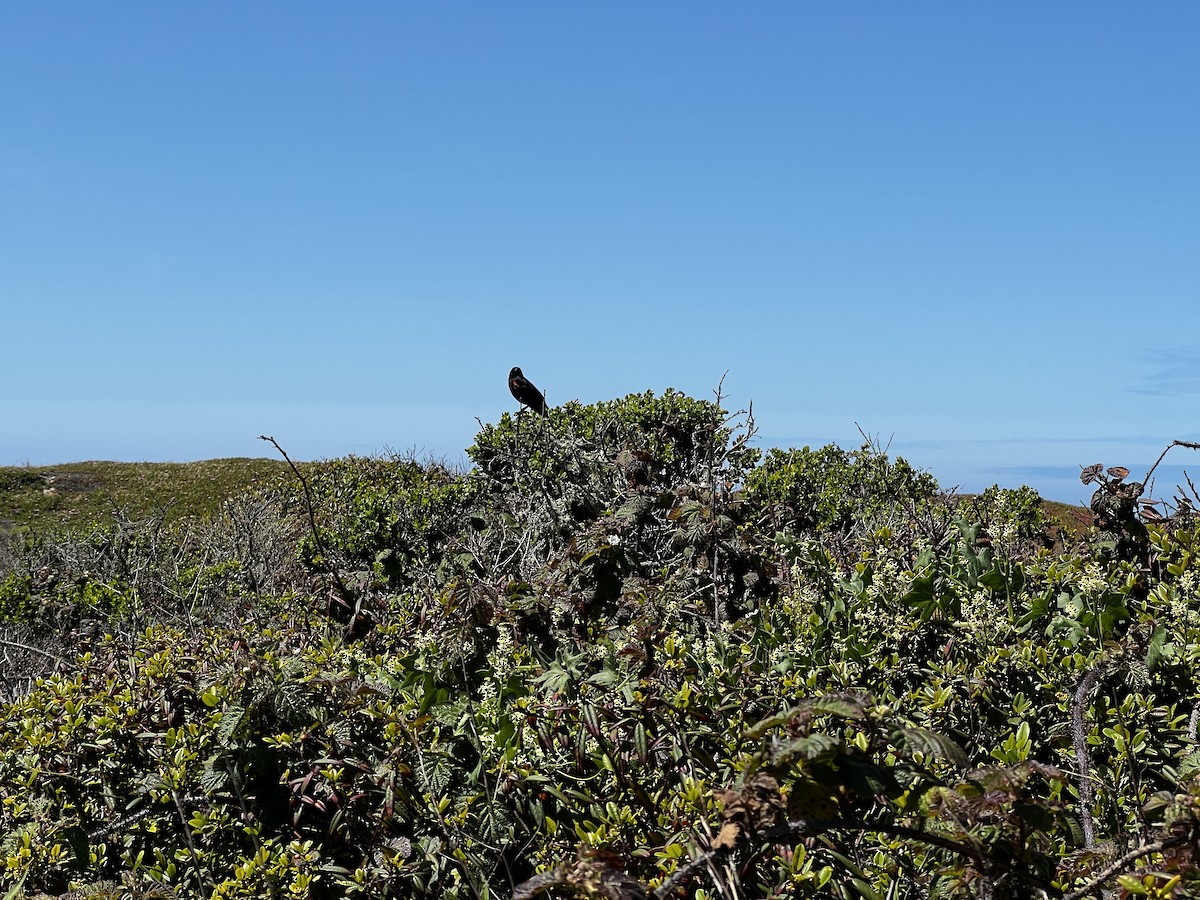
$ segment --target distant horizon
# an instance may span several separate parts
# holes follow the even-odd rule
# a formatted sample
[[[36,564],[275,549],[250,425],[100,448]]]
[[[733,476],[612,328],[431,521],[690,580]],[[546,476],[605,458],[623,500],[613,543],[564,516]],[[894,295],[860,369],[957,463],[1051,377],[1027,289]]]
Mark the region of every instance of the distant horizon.
[[[1200,440],[1200,340],[1190,327],[1200,306],[1200,67],[1195,63],[1200,4],[1131,9],[1114,1],[923,6],[681,3],[578,5],[532,0],[517,7],[397,4],[368,0],[341,9],[313,3],[206,8],[132,1],[118,5],[13,3],[0,9],[0,302],[9,343],[0,359],[0,463],[91,458],[162,460],[254,456],[259,433],[274,434],[297,459],[334,458],[401,447],[459,460],[483,421],[515,408],[504,379],[515,364],[556,404],[574,396],[584,404],[668,386],[707,400],[722,379],[730,410],[753,404],[767,446],[859,446],[858,426],[949,487],[1031,486],[1049,500],[1080,502],[1077,466],[1151,463],[1173,439]]]
[[[901,458],[934,477],[943,491],[977,495],[993,485],[1011,489],[1028,486],[1037,491],[1043,500],[1086,507],[1096,487],[1081,483],[1080,474],[1087,465],[1100,461],[1105,467],[1122,466],[1130,470],[1128,481],[1141,481],[1158,458],[1158,454],[1148,461],[1090,458],[1091,462],[1062,466],[1016,466],[998,469],[990,480],[986,474],[977,472],[977,478],[968,484],[952,483],[941,477],[936,469],[922,464],[920,455],[884,443],[880,446],[892,459]],[[261,452],[213,456],[184,456],[169,458],[132,457],[120,458],[90,456],[49,462],[28,460],[0,463],[2,467],[39,469],[94,463],[155,464],[182,464],[230,459],[267,459],[283,463],[284,459],[268,444]],[[1157,500],[1173,500],[1179,488],[1190,494],[1189,475],[1194,483],[1200,479],[1200,455],[1191,466],[1185,461],[1173,462],[1171,457],[1178,455],[1182,461],[1196,451],[1175,446],[1155,469],[1152,478],[1153,490],[1145,495]],[[448,454],[385,446],[374,450],[298,458],[281,439],[281,445],[293,462],[319,462],[354,456],[365,457],[410,456],[424,463],[441,463],[463,471],[473,467],[465,448],[455,458]],[[826,444],[791,445],[769,444],[756,439],[751,444],[763,452],[775,448],[784,450],[808,446],[815,449]],[[855,450],[861,443],[849,446],[837,444],[846,450]]]

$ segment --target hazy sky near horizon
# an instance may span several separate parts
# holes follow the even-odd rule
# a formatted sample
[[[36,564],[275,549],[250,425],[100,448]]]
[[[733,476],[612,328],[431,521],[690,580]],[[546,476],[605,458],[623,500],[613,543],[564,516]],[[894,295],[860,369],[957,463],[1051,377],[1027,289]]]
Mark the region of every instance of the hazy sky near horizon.
[[[723,376],[730,409],[753,403],[762,447],[861,443],[860,428],[952,488],[1031,484],[1049,499],[1085,501],[1078,468],[1097,461],[1142,473],[1172,439],[1200,440],[1200,5],[1099,2],[973,4],[633,3],[368,3],[9,4],[0,9],[0,305],[3,330],[0,466],[95,459],[171,461],[274,454],[257,436],[270,433],[299,460],[409,449],[459,462],[479,425],[515,408],[504,379],[516,364],[558,404],[672,387],[708,398]],[[1200,461],[1181,448],[1168,457],[1168,477]]]

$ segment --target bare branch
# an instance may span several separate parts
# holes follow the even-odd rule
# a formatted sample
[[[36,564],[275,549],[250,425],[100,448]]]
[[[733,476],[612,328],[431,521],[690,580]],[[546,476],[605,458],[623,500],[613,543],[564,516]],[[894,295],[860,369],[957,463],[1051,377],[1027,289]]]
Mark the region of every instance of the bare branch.
[[[882,834],[892,837],[915,841],[947,850],[971,860],[982,872],[991,873],[999,869],[1020,880],[1046,897],[1060,897],[1056,888],[1027,873],[1011,868],[1005,860],[987,856],[976,845],[911,827],[844,819],[818,820],[797,819],[757,835],[759,843],[777,843],[819,833],[836,830]],[[652,893],[653,900],[664,900],[699,869],[711,866],[714,860],[727,856],[731,850],[724,847],[711,849],[695,857],[679,868]]]
[[[1143,480],[1143,484],[1148,483],[1152,474],[1165,457],[1169,450],[1176,446],[1180,446],[1192,449],[1196,449],[1200,450],[1200,443],[1175,440],[1163,450],[1158,459],[1151,467]]]
[[[1124,870],[1131,863],[1145,856],[1189,843],[1193,839],[1189,833],[1139,846],[1120,857],[1099,873],[1082,887],[1063,895],[1062,900],[1079,900],[1099,890],[1108,879]]]
[[[4,639],[0,639],[0,645],[20,649],[40,655],[60,665],[65,662],[62,658],[41,649],[20,642]]]
[[[1110,660],[1102,660],[1081,678],[1072,696],[1072,734],[1079,780],[1078,785],[1080,809],[1080,819],[1084,840],[1084,846],[1089,849],[1095,847],[1095,833],[1093,813],[1091,808],[1094,795],[1091,772],[1091,760],[1087,745],[1083,719],[1084,709],[1096,686],[1098,680],[1110,666]]]
[[[307,513],[311,531],[318,548],[329,566],[332,577],[343,599],[348,598],[351,594],[342,579],[322,538],[316,523],[313,498],[306,478],[273,436],[259,435],[259,439],[270,442],[283,457],[301,484],[304,493]]]

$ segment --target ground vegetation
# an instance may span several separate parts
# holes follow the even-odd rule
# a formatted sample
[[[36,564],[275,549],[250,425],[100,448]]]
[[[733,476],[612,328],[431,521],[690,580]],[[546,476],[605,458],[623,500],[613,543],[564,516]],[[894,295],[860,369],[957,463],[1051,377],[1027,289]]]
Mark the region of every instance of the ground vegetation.
[[[1083,527],[1054,515],[1028,487],[960,497],[877,445],[758,450],[753,415],[670,391],[504,416],[479,428],[466,471],[397,454],[294,466],[285,457],[270,475],[189,516],[117,506],[107,521],[5,528],[0,548],[0,897],[55,897],[740,898],[1176,897],[1200,891],[1196,856],[1200,810],[1200,526],[1190,485],[1161,503],[1121,466],[1081,468],[1096,494]]]

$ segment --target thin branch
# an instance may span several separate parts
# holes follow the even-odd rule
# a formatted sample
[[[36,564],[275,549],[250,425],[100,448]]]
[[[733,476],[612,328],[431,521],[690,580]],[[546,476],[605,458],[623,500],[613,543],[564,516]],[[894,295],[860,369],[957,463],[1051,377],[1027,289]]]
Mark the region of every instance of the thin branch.
[[[344,600],[350,596],[350,592],[343,581],[322,538],[315,519],[314,504],[311,492],[307,480],[273,436],[259,435],[259,439],[270,442],[283,457],[301,484],[304,493],[306,509],[311,531],[322,556],[330,567],[331,574]]]
[[[4,639],[0,639],[0,645],[20,649],[40,655],[60,665],[64,664],[64,659],[41,649],[20,642]]]
[[[1099,889],[1109,878],[1125,869],[1129,864],[1145,856],[1189,843],[1193,839],[1189,833],[1140,846],[1117,859],[1080,888],[1063,895],[1062,900],[1079,900]]]
[[[204,856],[199,852],[192,834],[189,818],[186,813],[184,805],[186,798],[181,798],[175,789],[171,787],[170,792],[179,816],[180,826],[192,857],[208,882],[208,887],[211,891],[216,887],[212,872]],[[201,881],[201,873],[197,872],[196,879],[200,884],[202,891],[205,885]]]
[[[1200,493],[1197,492],[1197,489],[1191,478],[1185,470],[1184,475],[1192,492],[1192,494],[1200,503]],[[1186,500],[1186,495],[1182,495],[1182,490],[1181,494]]]
[[[316,524],[313,499],[306,479],[284,449],[280,445],[273,436],[259,435],[258,439],[270,442],[283,457],[301,484],[305,496],[307,512],[311,529],[318,546],[322,554],[328,556],[327,551]]]
[[[717,537],[716,530],[718,519],[717,483],[716,462],[716,437],[720,427],[718,421],[722,412],[721,405],[723,401],[723,384],[729,370],[722,374],[715,392],[715,402],[713,410],[713,421],[707,441],[707,462],[713,534],[713,540],[711,574],[713,598],[713,625],[720,626],[722,619],[722,603],[720,593],[719,571],[720,561],[720,543]]]
[[[987,856],[971,844],[919,829],[903,826],[843,819],[821,820],[796,819],[755,836],[761,843],[778,843],[785,840],[835,830],[876,833],[898,838],[912,840],[947,850],[969,859],[982,871],[1002,867],[1010,874],[1047,896],[1056,897],[1061,896],[1053,887],[1026,873],[1007,867],[1007,861]],[[721,847],[706,851],[674,871],[652,894],[653,900],[664,900],[683,882],[699,869],[710,866],[714,858],[729,854],[730,848]]]
[[[879,441],[877,436],[872,436],[865,432],[861,425],[856,421],[854,425],[867,446],[880,453],[886,454],[890,451],[890,447],[894,440],[894,433],[890,435],[887,444],[880,446]]]
[[[1092,849],[1095,845],[1095,834],[1093,813],[1091,808],[1094,796],[1091,778],[1091,761],[1087,746],[1083,717],[1083,709],[1095,688],[1098,680],[1108,667],[1108,661],[1104,660],[1087,672],[1078,684],[1072,698],[1072,728],[1073,742],[1079,779],[1080,818],[1085,848]]]
[[[1165,457],[1168,451],[1177,445],[1191,449],[1196,449],[1200,450],[1200,443],[1175,440],[1163,450],[1158,459],[1151,467],[1143,480],[1143,484],[1148,483],[1152,474]]]

